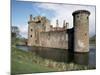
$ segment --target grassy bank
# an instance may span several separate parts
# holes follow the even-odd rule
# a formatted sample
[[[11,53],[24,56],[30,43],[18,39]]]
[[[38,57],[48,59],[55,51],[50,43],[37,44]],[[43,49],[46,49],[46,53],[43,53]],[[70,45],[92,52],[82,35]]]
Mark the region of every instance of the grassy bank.
[[[19,49],[18,49],[14,46],[13,48],[12,46],[11,61],[11,73],[13,74],[17,74],[30,73],[34,73],[47,72],[62,71],[78,70],[82,70],[93,69],[88,66],[79,65],[72,63],[67,64],[67,63],[58,62],[46,59],[44,59],[38,56],[31,52],[26,52]]]
[[[44,72],[53,71],[57,71],[54,69],[50,68],[37,64],[36,61],[32,60],[34,59],[34,54],[33,54],[30,52],[28,52],[22,51],[13,47],[12,49],[11,58],[11,73],[14,74],[20,74],[27,73],[31,73],[35,72],[33,73],[40,72]]]

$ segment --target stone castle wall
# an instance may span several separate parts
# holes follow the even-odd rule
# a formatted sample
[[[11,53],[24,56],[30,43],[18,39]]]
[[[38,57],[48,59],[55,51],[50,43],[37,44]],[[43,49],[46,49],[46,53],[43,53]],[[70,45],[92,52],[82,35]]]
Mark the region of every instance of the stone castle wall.
[[[75,38],[74,43],[74,51],[77,52],[88,52],[89,50],[89,17],[90,13],[88,11],[84,10],[77,10],[79,11],[75,11],[73,14],[74,28],[74,40]]]
[[[29,24],[28,33],[28,45],[31,46],[37,46],[48,47],[53,48],[68,49],[74,49],[74,52],[89,52],[89,18],[90,12],[86,10],[80,10],[73,12],[73,28],[71,33],[69,30],[68,34],[66,31],[68,30],[67,27],[68,24],[64,21],[63,23],[63,27],[62,28],[57,25],[59,25],[58,23],[58,19],[56,22],[56,27],[53,27],[51,24],[50,26],[50,21],[45,17],[38,16],[33,18],[32,19],[32,15],[31,14],[30,19],[28,23]],[[70,48],[67,47],[69,46]],[[71,45],[72,44],[74,45]]]
[[[30,17],[30,19],[28,23],[29,24],[28,29],[28,45],[31,46],[39,46],[40,45],[39,42],[39,36],[40,32],[42,32],[46,31],[50,29],[49,26],[50,28],[49,20],[48,20],[44,17],[38,16],[33,18],[31,14]]]
[[[28,23],[29,24],[28,29],[28,46],[39,46],[43,47],[56,48],[64,49],[68,49],[68,36],[66,32],[66,25],[65,23],[63,28],[62,26],[62,28],[57,26],[57,28],[56,26],[54,30],[54,27],[51,27],[50,22],[46,17],[44,17],[38,16],[33,18],[31,14],[30,19]]]
[[[68,49],[68,34],[67,36],[66,31],[52,31],[48,32],[42,32],[40,35],[40,39],[39,37],[40,42],[40,46],[44,47],[57,48],[64,49]]]

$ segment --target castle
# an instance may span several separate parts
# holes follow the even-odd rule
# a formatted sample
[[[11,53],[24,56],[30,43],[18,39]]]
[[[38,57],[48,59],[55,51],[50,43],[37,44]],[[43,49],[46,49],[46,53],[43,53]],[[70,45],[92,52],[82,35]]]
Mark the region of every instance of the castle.
[[[40,16],[32,17],[32,15],[30,15],[30,20],[28,22],[29,26],[28,24],[28,46],[35,46],[44,47],[53,48],[68,49],[70,48],[70,50],[72,46],[73,47],[75,52],[88,52],[89,50],[89,18],[90,12],[86,10],[78,10],[72,13],[73,17],[73,26],[75,26],[71,29],[69,29],[67,28],[68,24],[64,19],[63,23],[63,27],[59,27],[59,24],[57,19],[56,22],[56,27],[52,27],[54,26],[50,24],[50,19],[49,21],[46,17]]]

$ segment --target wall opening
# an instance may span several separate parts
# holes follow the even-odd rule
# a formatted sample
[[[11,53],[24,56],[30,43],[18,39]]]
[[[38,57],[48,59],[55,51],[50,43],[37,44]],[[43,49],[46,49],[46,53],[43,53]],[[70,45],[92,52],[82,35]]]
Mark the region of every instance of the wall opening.
[[[33,29],[30,30],[33,31]]]
[[[29,36],[32,37],[32,35]]]

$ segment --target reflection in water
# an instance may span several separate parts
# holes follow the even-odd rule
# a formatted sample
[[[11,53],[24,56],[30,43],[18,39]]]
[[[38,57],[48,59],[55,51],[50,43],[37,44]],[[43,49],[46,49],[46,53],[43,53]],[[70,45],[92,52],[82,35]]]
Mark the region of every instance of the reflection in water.
[[[84,54],[80,53],[75,53],[74,56],[74,62],[78,64],[82,64],[80,65],[84,64],[82,65],[88,65],[89,59],[88,61],[89,57],[89,53],[82,53]]]
[[[32,53],[33,52],[34,52],[38,55],[44,58],[49,59],[50,59],[61,62],[67,62],[68,60],[68,51],[67,50],[55,49],[47,48],[43,48],[33,47]]]
[[[26,51],[31,51],[35,53],[39,56],[43,58],[50,59],[60,62],[64,62],[68,63],[72,62],[83,65],[87,65],[94,66],[94,68],[96,64],[95,60],[96,56],[95,57],[96,52],[94,51],[96,51],[94,47],[92,47],[94,48],[90,47],[90,52],[88,53],[71,53],[67,51],[69,50],[62,49],[64,50],[60,49],[56,49],[48,48],[34,47],[22,46],[17,46],[17,48],[21,48],[19,49]]]

